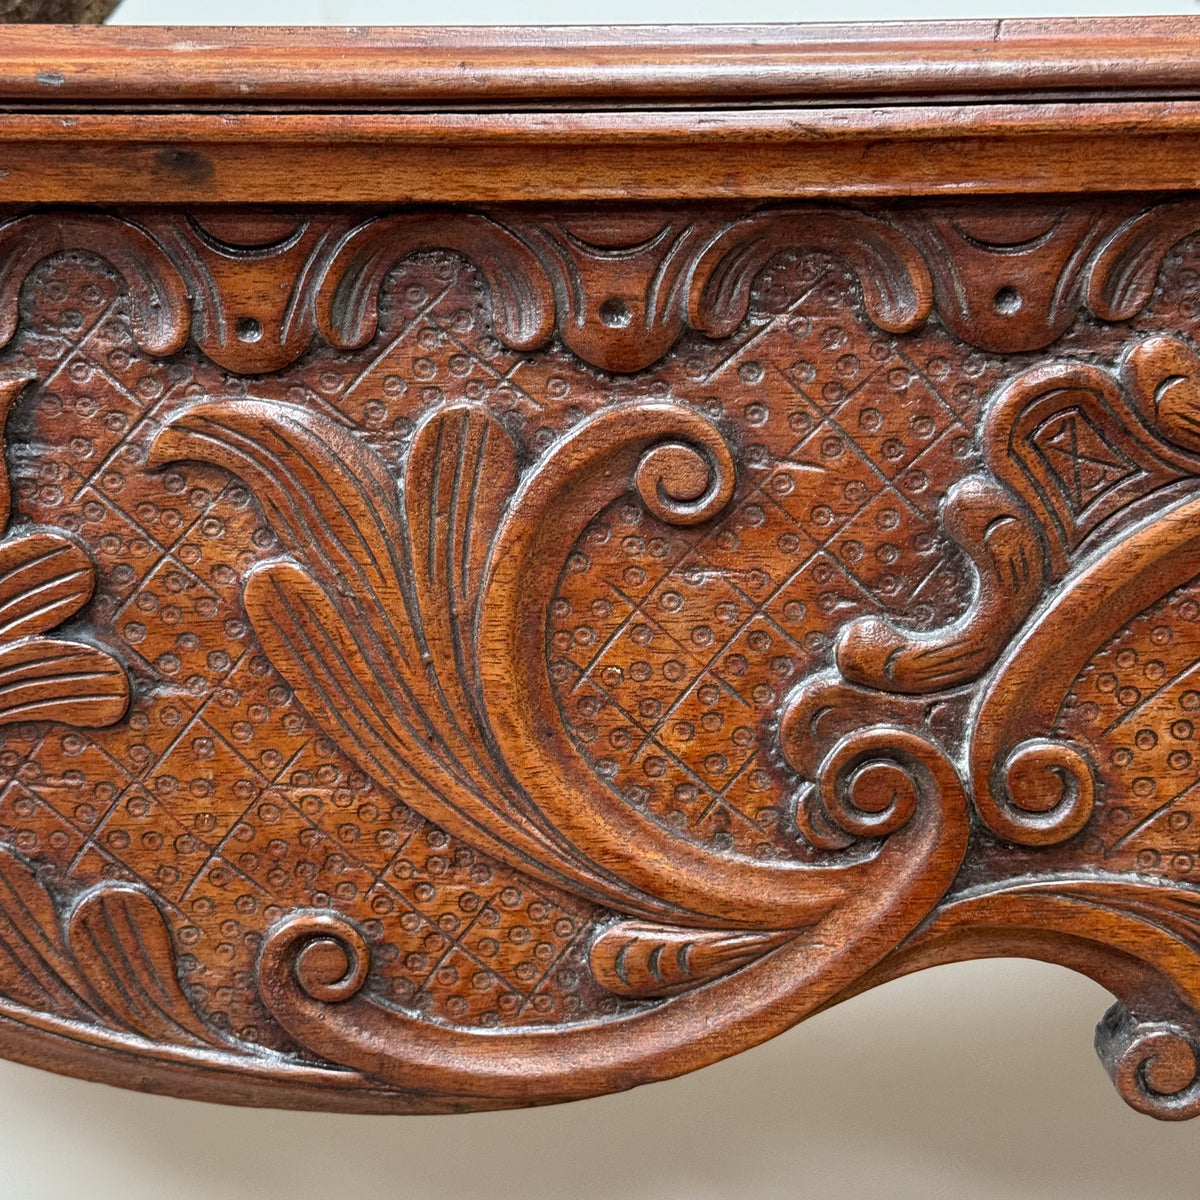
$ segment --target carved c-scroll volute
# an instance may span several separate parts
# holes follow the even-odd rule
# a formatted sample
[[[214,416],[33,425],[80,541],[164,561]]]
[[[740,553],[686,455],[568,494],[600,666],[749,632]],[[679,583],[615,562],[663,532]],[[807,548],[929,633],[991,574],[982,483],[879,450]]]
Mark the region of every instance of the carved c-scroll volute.
[[[1156,811],[1135,751],[1184,779],[1192,644],[1181,632],[1195,569],[1199,373],[1192,328],[1170,313],[1190,250],[1187,210],[1092,200],[652,208],[33,214],[1,226],[12,401],[34,377],[15,428],[14,510],[0,556],[0,909],[0,1017],[25,1028],[180,1079],[241,1073],[255,1099],[420,1111],[567,1099],[666,1077],[767,1037],[858,986],[962,954],[1018,948],[1091,971],[1126,1005],[1102,1026],[1101,1056],[1134,1107],[1178,1117],[1197,1108],[1186,1055],[1197,1045],[1196,885],[1178,850],[1154,879],[1113,823],[1123,807],[1153,831]],[[1171,797],[1162,819],[1194,817],[1187,795]],[[34,688],[45,710],[3,706]],[[1006,287],[1022,291],[1010,313],[995,306]]]
[[[658,361],[678,339],[684,327],[686,291],[696,255],[724,224],[723,220],[667,211],[645,213],[612,212],[571,215],[552,222],[510,219],[508,225],[535,250],[554,284],[561,335],[567,346],[582,358],[609,372],[633,372]]]
[[[346,219],[309,218],[301,214],[264,214],[252,211],[210,210],[186,215],[149,216],[144,222],[176,264],[193,298],[193,337],[200,348],[218,364],[242,374],[258,374],[275,371],[295,360],[312,342],[316,327],[310,292],[351,222]]]

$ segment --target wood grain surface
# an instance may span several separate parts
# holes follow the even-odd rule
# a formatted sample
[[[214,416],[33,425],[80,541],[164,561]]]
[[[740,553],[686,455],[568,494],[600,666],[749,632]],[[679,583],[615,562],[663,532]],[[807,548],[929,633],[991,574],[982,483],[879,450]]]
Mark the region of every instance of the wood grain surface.
[[[825,1005],[914,969],[964,958],[1017,953],[1073,966],[1115,994],[1096,1047],[1123,1098],[1167,1120],[1200,1113],[1200,368],[1199,21],[560,31],[0,31],[0,402],[7,425],[0,511],[0,1051],[87,1078],[227,1102],[382,1112],[444,1112],[578,1099],[686,1072],[769,1038]]]

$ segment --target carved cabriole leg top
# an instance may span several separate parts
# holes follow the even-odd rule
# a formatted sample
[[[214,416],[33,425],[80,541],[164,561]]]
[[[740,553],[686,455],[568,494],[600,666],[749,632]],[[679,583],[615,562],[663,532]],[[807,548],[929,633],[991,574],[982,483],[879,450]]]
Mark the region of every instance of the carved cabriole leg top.
[[[1097,1051],[1126,1102],[1159,1118],[1200,1113],[1200,198],[1165,181],[1128,193],[1068,184],[953,197],[899,176],[860,195],[848,177],[818,194],[755,195],[744,180],[644,199],[507,196],[482,197],[359,194],[335,205],[301,180],[287,205],[271,183],[222,205],[226,148],[180,136],[157,160],[168,181],[160,203],[119,204],[93,161],[49,208],[9,195],[0,225],[0,393],[7,455],[0,499],[0,1051],[27,1062],[134,1086],[228,1101],[365,1111],[441,1112],[587,1097],[688,1071],[766,1039],[828,1004],[912,970],[968,957],[1019,954],[1065,964],[1096,978],[1118,1001],[1097,1029]],[[20,66],[4,62],[0,92],[13,94]],[[272,163],[294,143],[262,134]],[[221,98],[218,74],[194,94]]]

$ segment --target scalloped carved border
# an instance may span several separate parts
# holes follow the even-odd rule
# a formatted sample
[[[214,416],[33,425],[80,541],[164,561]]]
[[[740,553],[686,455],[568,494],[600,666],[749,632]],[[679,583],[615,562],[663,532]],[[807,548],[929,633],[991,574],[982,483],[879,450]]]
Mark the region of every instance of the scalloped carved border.
[[[412,438],[400,482],[361,438],[305,407],[258,399],[205,398],[180,409],[159,433],[149,466],[202,459],[246,480],[288,553],[246,578],[245,605],[265,650],[319,726],[414,808],[508,864],[609,909],[589,953],[595,980],[641,1007],[615,1019],[503,1035],[440,1027],[382,1003],[371,987],[371,950],[360,930],[332,910],[286,916],[265,942],[257,980],[268,1009],[299,1044],[338,1070],[270,1062],[208,1030],[180,991],[164,919],[147,893],[114,884],[63,907],[20,857],[0,850],[0,874],[21,908],[0,911],[9,958],[0,957],[0,1020],[148,1057],[166,1039],[179,1066],[242,1063],[267,1087],[341,1089],[338,1105],[408,1109],[493,1106],[585,1096],[675,1074],[771,1036],[848,989],[952,956],[970,940],[979,953],[1035,930],[1043,953],[1113,981],[1125,1004],[1102,1023],[1098,1047],[1123,1096],[1138,1109],[1173,1118],[1200,1112],[1200,1020],[1196,1016],[1197,893],[1123,878],[1017,882],[943,901],[967,852],[970,804],[992,834],[1030,848],[1061,843],[1084,828],[1096,796],[1086,754],[1049,734],[1066,690],[1092,650],[1132,615],[1194,573],[1197,500],[1188,498],[1130,528],[1124,510],[1200,473],[1200,358],[1181,340],[1143,339],[1116,372],[1067,363],[1024,370],[990,402],[982,429],[984,470],[952,488],[941,521],[975,572],[975,602],[953,626],[917,634],[873,618],[848,625],[837,646],[837,670],[805,681],[788,697],[779,728],[784,757],[806,783],[790,805],[819,862],[746,862],[682,842],[607,792],[544,713],[553,709],[541,642],[562,548],[614,499],[633,490],[656,517],[679,526],[713,519],[731,498],[737,461],[718,428],[691,408],[662,402],[614,406],[582,421],[522,473],[510,435],[484,408],[453,404],[427,416]],[[885,211],[816,204],[696,217],[668,209],[607,214],[397,213],[357,222],[343,215],[37,213],[0,225],[0,344],[14,334],[24,280],[45,257],[75,249],[107,259],[127,280],[134,336],[148,353],[167,357],[192,341],[228,371],[263,374],[287,366],[319,339],[340,350],[364,346],[377,331],[379,290],[390,268],[412,253],[447,249],[474,261],[489,286],[496,331],[510,347],[533,351],[557,336],[574,355],[606,372],[637,372],[662,358],[686,330],[728,337],[748,313],[754,279],[780,253],[810,249],[838,256],[857,274],[869,319],[889,332],[916,331],[935,314],[959,338],[998,353],[1038,350],[1062,335],[1085,305],[1102,320],[1126,320],[1149,301],[1164,255],[1200,226],[1200,205],[1107,202],[1021,203],[1013,220],[991,221],[978,206],[932,205]],[[106,725],[124,715],[129,682],[107,651],[51,636],[91,598],[93,568],[82,548],[55,530],[39,530],[0,541],[0,695],[20,697],[0,717]],[[1046,456],[1066,420],[1105,430],[1138,477],[1084,503]],[[971,737],[930,736],[930,706],[961,701],[976,686]],[[134,984],[168,998],[155,1011],[127,1007]],[[38,939],[51,949],[49,976],[20,950]],[[0,380],[4,413],[28,381]],[[135,976],[104,974],[123,954]],[[140,959],[119,939],[137,926]],[[1077,951],[1089,939],[1104,949],[1095,959]]]
[[[15,331],[20,290],[33,266],[57,252],[77,249],[104,257],[123,275],[131,295],[133,332],[145,352],[162,357],[179,351],[189,338],[214,361],[234,373],[259,374],[282,369],[306,351],[317,337],[340,350],[362,347],[376,330],[378,293],[385,274],[406,256],[426,250],[451,250],[474,262],[488,283],[497,335],[513,349],[533,351],[556,335],[581,360],[610,373],[638,372],[663,358],[687,328],[718,339],[731,333],[747,314],[754,278],[774,258],[788,251],[813,250],[836,255],[856,272],[870,319],[888,332],[912,332],[935,312],[954,335],[978,347],[1004,353],[1041,349],[1057,339],[1085,306],[1103,320],[1127,320],[1149,301],[1163,258],[1177,242],[1200,229],[1200,203],[1170,202],[1145,208],[1119,199],[1061,205],[1023,200],[1008,203],[1001,223],[977,204],[933,204],[893,210],[816,203],[699,216],[674,209],[560,213],[549,219],[505,210],[486,213],[414,210],[360,220],[346,215],[230,212],[183,215],[150,210],[116,215],[51,211],[19,216],[0,226],[0,347]]]

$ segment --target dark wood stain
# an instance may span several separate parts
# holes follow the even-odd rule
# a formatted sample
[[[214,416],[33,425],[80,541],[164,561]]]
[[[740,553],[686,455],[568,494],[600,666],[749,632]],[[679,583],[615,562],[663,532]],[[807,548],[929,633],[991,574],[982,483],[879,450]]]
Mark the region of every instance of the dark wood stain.
[[[942,961],[1011,953],[1060,962],[1098,979],[1118,1000],[1096,1031],[1099,1056],[1130,1105],[1164,1119],[1200,1113],[1200,498],[1199,23],[1156,19],[845,28],[361,31],[29,29],[0,37],[0,403],[8,442],[0,486],[0,1053],[112,1083],[220,1101],[371,1112],[447,1112],[578,1099],[678,1075],[753,1045],[853,993]]]

